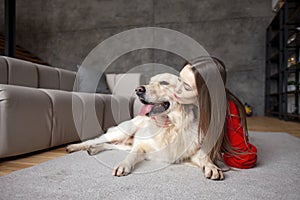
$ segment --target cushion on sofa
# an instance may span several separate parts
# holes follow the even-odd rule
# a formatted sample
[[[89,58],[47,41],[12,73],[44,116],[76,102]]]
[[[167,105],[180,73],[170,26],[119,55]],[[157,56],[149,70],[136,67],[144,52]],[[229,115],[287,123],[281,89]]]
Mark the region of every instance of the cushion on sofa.
[[[59,76],[59,71],[54,68],[53,67],[36,64],[38,72],[38,86],[39,88],[52,89],[59,89],[60,87],[59,81],[60,83]]]
[[[77,91],[82,92],[94,93],[111,94],[111,93],[106,83],[106,76],[99,70],[97,70],[93,68],[84,67],[80,66],[77,66],[78,69],[76,79]]]
[[[73,91],[76,76],[76,72],[71,71],[58,68],[54,68],[58,71],[59,75],[59,85],[60,83],[59,89],[62,90],[69,91]]]
[[[93,93],[94,94],[85,93],[73,92],[72,95],[74,95],[80,99],[81,107],[80,105],[77,109],[76,104],[73,104],[73,115],[74,119],[78,119],[81,118],[81,121],[77,121],[76,124],[77,129],[79,129],[79,136],[81,140],[84,140],[92,138],[96,136],[98,136],[103,133],[103,123],[104,119],[103,114],[105,111],[105,106],[104,99],[100,96]]]
[[[8,57],[3,57],[6,59],[8,66],[8,84],[13,85],[17,85],[31,87],[37,88],[38,86],[38,78],[37,67],[33,63],[21,60]]]
[[[43,149],[50,147],[51,139],[52,116],[51,101],[45,93],[39,90],[34,88],[11,85],[0,84],[0,158],[22,154]]]
[[[103,126],[102,128],[105,132],[109,128],[118,124],[126,120],[130,120],[132,118],[129,103],[130,103],[128,99],[122,96],[103,94],[95,94],[100,97],[104,100],[105,106],[104,105],[103,122]]]
[[[53,120],[52,135],[51,146],[55,146],[72,142],[77,141],[89,139],[97,136],[103,133],[102,129],[103,123],[104,104],[103,99],[98,96],[91,94],[75,92],[71,92],[55,90],[45,89],[39,89],[49,96],[50,101],[51,100],[53,112]]]
[[[144,84],[144,79],[141,73],[128,73],[126,74],[106,74],[106,80],[110,90],[111,90],[114,95],[122,96],[126,98],[130,109],[130,113],[131,117],[134,117],[139,114],[141,107],[140,101],[137,98],[135,91],[136,88],[141,85]]]
[[[72,100],[72,93],[65,91],[45,89],[38,89],[45,93],[48,97],[51,102],[52,106],[53,114],[52,122],[51,139],[51,147],[71,142],[80,140],[79,136],[79,132],[77,132],[74,121],[82,121],[82,117],[80,116],[76,119],[73,118],[72,105],[72,101],[76,105],[76,109],[83,110],[82,105],[80,100],[76,95]]]
[[[133,96],[135,96],[135,91],[136,87],[140,86],[143,82],[141,77],[143,76],[139,73],[128,73],[126,74],[106,74],[106,78],[109,89],[112,91],[112,94],[116,94],[122,96],[128,97]]]
[[[8,82],[8,77],[7,79],[8,73],[8,68],[7,63],[4,57],[0,57],[0,84],[7,84]]]

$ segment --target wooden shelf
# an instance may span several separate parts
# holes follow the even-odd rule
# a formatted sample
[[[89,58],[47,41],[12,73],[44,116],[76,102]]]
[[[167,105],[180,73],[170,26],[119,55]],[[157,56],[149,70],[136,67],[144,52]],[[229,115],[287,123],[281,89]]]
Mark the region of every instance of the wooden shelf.
[[[280,94],[278,93],[269,93],[271,94],[267,94],[267,96],[278,96]]]
[[[296,94],[300,93],[300,90],[296,90],[294,91],[289,91],[282,93],[285,94]]]
[[[300,90],[297,86],[295,91],[286,91],[288,83],[288,81],[294,81],[299,84],[300,80],[300,33],[297,29],[300,25],[300,0],[286,0],[284,4],[274,18],[267,29],[266,54],[266,73],[265,110],[266,114],[275,115],[281,119],[300,121],[300,114],[294,114],[286,113],[291,103],[290,99],[293,99],[296,108],[300,109]],[[297,63],[287,68],[288,59],[294,54]],[[297,37],[289,44],[286,42],[294,35]]]
[[[300,33],[297,33],[296,38],[294,41],[289,44],[287,44],[287,48],[299,48],[300,46]]]
[[[300,23],[300,7],[296,8],[290,15],[289,13],[288,19],[289,23],[293,22],[296,23]]]
[[[287,68],[288,71],[292,73],[294,73],[298,71],[299,69],[300,71],[300,62],[299,62],[295,64],[294,64]]]
[[[272,62],[277,62],[279,59],[279,51],[276,51],[275,53],[274,51],[268,59],[269,60]]]
[[[277,73],[274,74],[269,77],[272,79],[278,79],[279,78],[279,74]]]

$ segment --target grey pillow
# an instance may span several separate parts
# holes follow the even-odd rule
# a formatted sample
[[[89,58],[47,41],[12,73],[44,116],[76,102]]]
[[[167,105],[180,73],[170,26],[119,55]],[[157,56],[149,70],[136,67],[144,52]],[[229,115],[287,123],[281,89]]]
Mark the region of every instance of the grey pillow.
[[[106,80],[105,74],[95,69],[86,67],[82,67],[78,65],[77,66],[78,69],[76,78],[77,86],[77,91],[80,92],[85,92],[92,93],[97,92],[95,93],[111,94],[111,93],[107,85]]]

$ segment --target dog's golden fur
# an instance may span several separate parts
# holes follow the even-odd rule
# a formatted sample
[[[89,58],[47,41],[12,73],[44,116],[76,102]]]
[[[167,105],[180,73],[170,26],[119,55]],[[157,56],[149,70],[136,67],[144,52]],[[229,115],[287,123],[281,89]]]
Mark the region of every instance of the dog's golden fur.
[[[178,77],[174,75],[165,73],[152,77],[150,81],[149,85],[145,85],[145,93],[143,96],[143,101],[159,105],[164,102],[169,102],[168,109],[160,113],[150,112],[148,116],[138,116],[128,121],[122,123],[115,127],[108,129],[107,133],[95,139],[86,141],[79,144],[74,144],[67,147],[67,152],[72,152],[82,150],[87,150],[92,155],[108,149],[115,149],[130,150],[129,155],[114,169],[113,174],[116,176],[124,176],[130,173],[133,169],[135,164],[145,159],[157,159],[171,163],[180,163],[184,161],[188,161],[201,168],[207,178],[214,179],[223,179],[224,177],[221,169],[216,166],[211,160],[208,155],[205,155],[201,150],[201,142],[203,138],[199,138],[198,129],[198,120],[196,112],[197,108],[193,105],[182,105],[176,102],[174,95],[174,91],[177,83]],[[151,116],[160,114],[167,115],[170,121],[169,125],[165,127],[158,126]]]

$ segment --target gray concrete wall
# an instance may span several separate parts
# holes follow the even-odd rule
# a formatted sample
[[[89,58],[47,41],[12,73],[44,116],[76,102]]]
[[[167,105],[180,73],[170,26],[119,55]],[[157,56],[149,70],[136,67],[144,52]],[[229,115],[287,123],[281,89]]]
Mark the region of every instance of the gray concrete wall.
[[[264,105],[264,69],[265,47],[265,30],[274,15],[271,9],[271,0],[176,0],[89,0],[85,1],[79,0],[17,0],[17,43],[27,49],[52,65],[76,71],[76,65],[81,63],[87,54],[98,44],[109,37],[122,31],[137,27],[153,26],[170,28],[184,33],[198,41],[209,53],[222,59],[226,64],[228,71],[228,88],[244,102],[248,103],[254,107],[254,114],[262,116]],[[112,64],[108,71],[121,72],[127,72],[132,66],[150,62],[157,62],[173,66],[179,70],[182,64],[182,59],[166,52],[146,50],[141,50],[127,54]],[[151,74],[157,72],[152,70]]]

